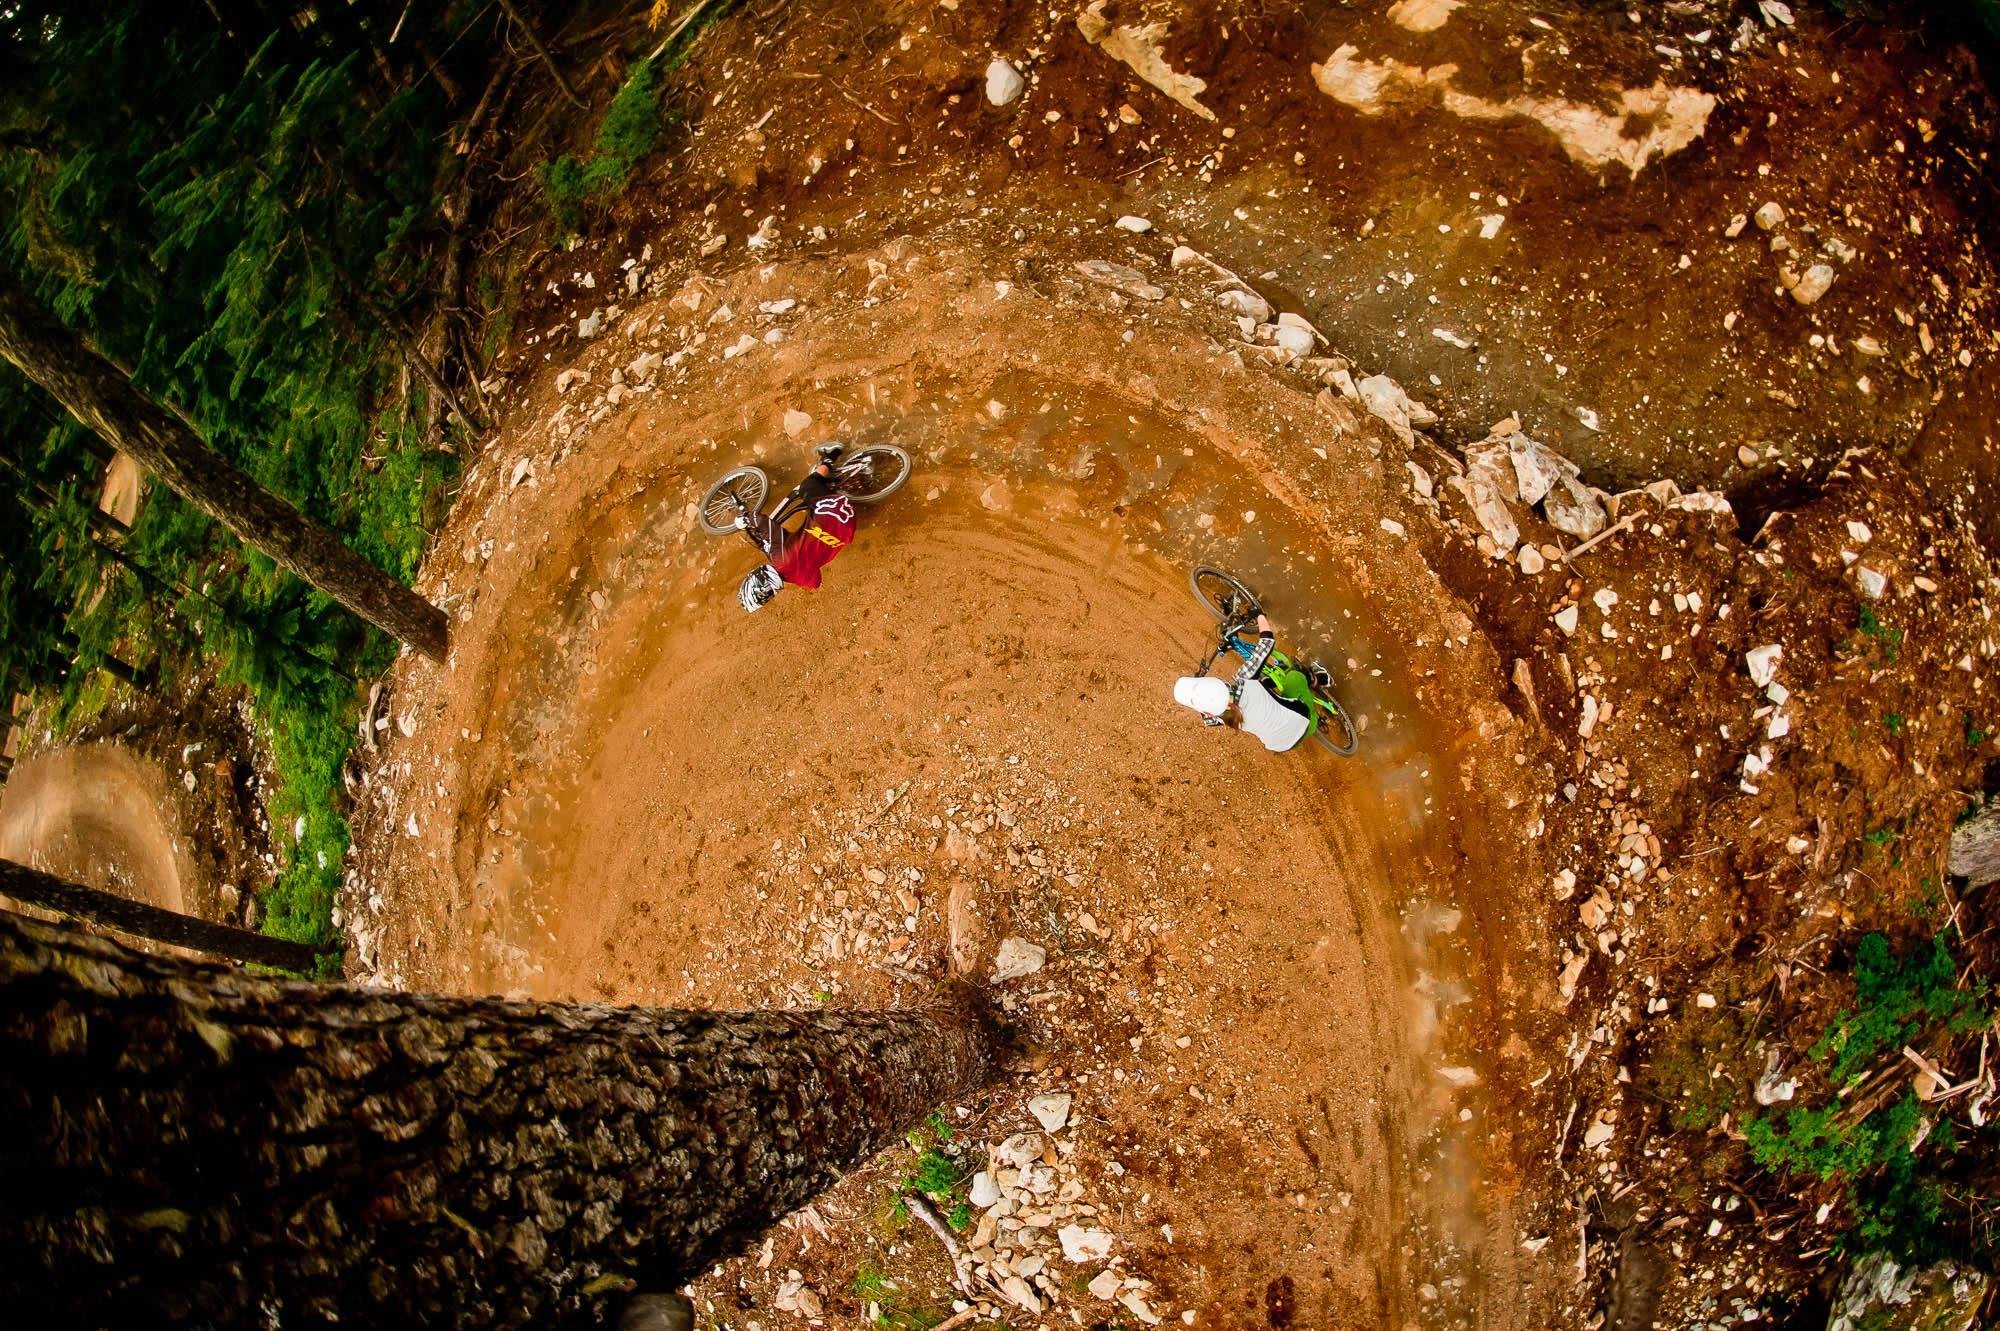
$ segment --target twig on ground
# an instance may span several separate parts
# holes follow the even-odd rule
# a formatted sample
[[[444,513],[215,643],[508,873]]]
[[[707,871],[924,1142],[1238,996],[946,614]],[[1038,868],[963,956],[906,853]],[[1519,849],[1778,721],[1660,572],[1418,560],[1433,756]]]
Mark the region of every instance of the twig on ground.
[[[945,1248],[953,1269],[955,1283],[961,1291],[969,1295],[974,1293],[973,1284],[962,1248],[943,1217],[926,1197],[914,1191],[907,1191],[902,1194],[901,1199],[909,1213],[934,1234]]]
[[[1563,561],[1567,563],[1590,550],[1612,536],[1630,528],[1637,521],[1639,514],[1635,513],[1580,544],[1563,552]]]

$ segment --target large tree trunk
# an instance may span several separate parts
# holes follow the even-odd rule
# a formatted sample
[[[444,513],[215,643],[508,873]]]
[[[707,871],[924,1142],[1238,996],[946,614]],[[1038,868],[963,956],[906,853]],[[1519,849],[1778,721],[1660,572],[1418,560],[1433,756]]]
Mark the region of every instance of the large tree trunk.
[[[279,969],[310,973],[318,953],[307,945],[201,919],[77,884],[5,859],[0,859],[0,897],[153,941]]]
[[[240,538],[367,620],[435,659],[443,659],[447,646],[447,621],[442,612],[346,547],[334,534],[264,488],[209,447],[180,420],[147,397],[121,372],[10,280],[0,279],[0,352],[98,434],[148,468],[201,511],[222,522]]]
[[[939,1103],[974,1092],[988,1077],[988,1035],[969,1015],[942,1011],[702,1012],[472,1000],[268,981],[207,966],[138,955],[111,942],[0,914],[0,1252],[0,1305],[22,1326],[262,1327],[303,1325],[505,1327],[601,1324],[624,1293],[673,1289],[795,1208]]]

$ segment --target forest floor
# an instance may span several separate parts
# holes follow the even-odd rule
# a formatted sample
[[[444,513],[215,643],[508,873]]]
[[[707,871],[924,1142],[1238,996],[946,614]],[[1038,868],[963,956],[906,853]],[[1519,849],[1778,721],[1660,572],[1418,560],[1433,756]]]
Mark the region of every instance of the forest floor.
[[[930,1325],[968,1302],[986,1325],[1483,1326],[1823,1324],[1842,1210],[1838,1186],[1750,1169],[1742,1123],[1784,1079],[1801,1104],[1825,1088],[1806,1053],[1847,993],[1831,983],[1866,929],[1981,945],[1984,898],[1956,899],[1939,862],[1967,793],[1994,786],[1996,473],[1990,95],[1962,51],[1800,7],[1792,28],[1718,2],[1617,10],[1386,0],[1274,18],[1268,5],[797,4],[720,23],[674,83],[675,145],[577,244],[533,263],[492,393],[498,415],[418,581],[453,616],[452,658],[393,670],[355,813],[356,857],[339,912],[356,978],[410,988],[694,1006],[920,1003],[938,991],[955,935],[988,976],[1003,939],[1041,948],[1040,968],[992,987],[1027,1044],[1017,1067],[694,1286],[703,1326]],[[1363,728],[1358,756],[1279,754],[1196,724],[1168,695],[1211,629],[1185,585],[1195,561],[1243,573],[1292,640],[1320,651]],[[791,592],[748,620],[733,595],[755,552],[700,533],[692,502],[722,470],[755,459],[786,487],[824,439],[902,444],[918,467],[813,593]],[[1611,504],[1618,533],[1582,552],[1517,493],[1469,503],[1466,450],[1526,435],[1571,458]],[[977,1286],[957,1290],[940,1244],[893,1205],[913,1185],[963,1213]],[[1324,338],[1297,360],[1220,304],[1247,287]],[[1424,402],[1418,433],[1348,391],[1379,373]],[[1027,75],[1023,96],[997,107],[984,94],[996,55]],[[1834,281],[1811,305],[1783,287],[1819,264]]]

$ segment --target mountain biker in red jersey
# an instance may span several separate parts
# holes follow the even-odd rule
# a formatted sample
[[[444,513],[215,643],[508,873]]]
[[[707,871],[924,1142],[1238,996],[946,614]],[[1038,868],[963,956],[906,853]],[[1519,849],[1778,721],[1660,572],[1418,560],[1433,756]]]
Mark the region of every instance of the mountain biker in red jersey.
[[[851,499],[833,488],[833,465],[843,449],[839,443],[828,443],[815,450],[819,461],[789,496],[806,504],[806,522],[797,532],[789,531],[767,514],[745,513],[738,522],[766,554],[769,561],[748,574],[739,588],[739,601],[746,612],[754,613],[770,601],[786,583],[811,590],[820,586],[822,569],[852,541],[857,513]]]

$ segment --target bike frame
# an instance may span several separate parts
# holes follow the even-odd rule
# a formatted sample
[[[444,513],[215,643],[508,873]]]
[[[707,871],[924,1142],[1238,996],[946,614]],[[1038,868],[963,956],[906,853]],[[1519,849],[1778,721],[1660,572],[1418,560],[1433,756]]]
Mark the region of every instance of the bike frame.
[[[1226,652],[1233,652],[1246,662],[1254,653],[1255,647],[1240,636],[1244,630],[1255,623],[1257,611],[1253,609],[1252,613],[1224,623],[1221,627],[1216,645],[1200,663],[1194,672],[1196,676],[1206,676],[1218,658]],[[1323,713],[1331,716],[1332,708],[1315,693],[1309,693],[1308,697],[1312,726],[1316,731]],[[1269,671],[1275,663],[1281,662],[1296,667],[1296,662],[1280,649],[1274,648],[1272,655],[1267,660],[1264,670]]]

